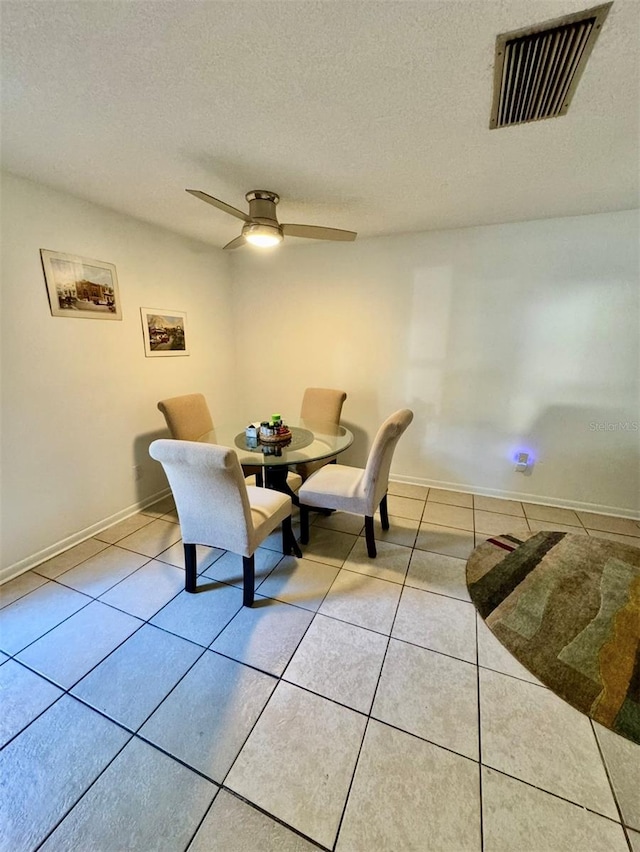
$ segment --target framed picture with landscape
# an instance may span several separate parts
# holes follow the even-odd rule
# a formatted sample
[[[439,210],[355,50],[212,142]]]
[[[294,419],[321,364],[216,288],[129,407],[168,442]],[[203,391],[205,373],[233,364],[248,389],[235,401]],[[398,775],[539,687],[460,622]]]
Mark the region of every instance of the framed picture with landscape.
[[[122,320],[122,313],[115,265],[109,263],[85,258],[70,254],[41,249],[40,252],[52,316],[115,320]]]
[[[140,308],[146,357],[167,356],[185,356],[189,354],[187,344],[186,321],[186,313],[177,311],[151,308]]]

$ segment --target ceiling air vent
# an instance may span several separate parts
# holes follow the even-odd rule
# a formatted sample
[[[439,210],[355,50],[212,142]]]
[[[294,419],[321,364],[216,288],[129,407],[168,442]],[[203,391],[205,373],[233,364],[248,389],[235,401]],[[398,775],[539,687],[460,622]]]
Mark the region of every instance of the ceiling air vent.
[[[608,3],[579,13],[571,14],[550,22],[497,36],[496,43],[493,103],[489,128],[496,128],[564,115],[567,111],[585,65],[612,3]]]

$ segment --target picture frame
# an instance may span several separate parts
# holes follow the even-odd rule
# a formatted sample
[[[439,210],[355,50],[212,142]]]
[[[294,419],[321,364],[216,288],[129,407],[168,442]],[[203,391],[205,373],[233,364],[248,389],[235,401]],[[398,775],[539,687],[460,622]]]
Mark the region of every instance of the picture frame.
[[[49,302],[52,316],[59,317],[111,320],[122,320],[122,312],[115,264],[50,250],[40,249],[41,260],[47,288]]]
[[[145,353],[146,357],[161,357],[184,356],[189,355],[187,330],[186,325],[186,313],[182,311],[140,307]]]

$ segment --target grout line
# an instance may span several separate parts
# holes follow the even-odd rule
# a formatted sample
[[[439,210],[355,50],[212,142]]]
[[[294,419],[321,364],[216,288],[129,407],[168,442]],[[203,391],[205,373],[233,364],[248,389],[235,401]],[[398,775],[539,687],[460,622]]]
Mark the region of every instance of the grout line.
[[[325,846],[281,819],[273,814],[265,810],[255,803],[247,799],[235,791],[223,785],[220,785],[220,790],[225,792],[247,805],[257,812],[262,814],[308,842],[318,849],[330,852],[330,848]]]
[[[386,646],[381,665],[378,674],[376,685],[373,691],[361,742],[353,769],[352,775],[343,806],[338,826],[334,843],[334,850],[338,840],[347,808],[359,762],[370,721],[373,717],[371,716],[374,706],[391,641],[393,630],[402,599],[402,591],[396,603],[395,610],[390,627]],[[403,590],[406,584],[403,581]]]
[[[624,826],[625,822],[623,813],[618,801],[615,789],[600,741],[597,735],[592,717],[587,717],[589,721],[591,729],[606,777],[619,818],[619,822]],[[624,830],[625,838],[631,852],[633,852],[627,832]]]
[[[482,775],[483,766],[482,753],[482,729],[481,696],[480,672],[479,657],[478,626],[478,619],[476,614],[475,622],[476,652],[477,701],[478,764],[479,792],[479,800],[480,832],[481,850],[484,852],[485,845],[484,836],[484,805]]]
[[[487,769],[526,786],[546,794],[586,812],[593,814],[615,825],[620,825],[623,829],[625,825],[618,820],[579,802],[569,799],[562,795],[504,771],[484,762],[482,766]]]

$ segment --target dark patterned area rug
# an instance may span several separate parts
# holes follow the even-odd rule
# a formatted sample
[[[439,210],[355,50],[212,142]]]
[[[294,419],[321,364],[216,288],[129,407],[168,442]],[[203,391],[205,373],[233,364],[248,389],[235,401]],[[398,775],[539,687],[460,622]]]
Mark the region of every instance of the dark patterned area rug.
[[[467,562],[467,585],[474,604],[495,636],[534,675],[563,699],[598,722],[633,741],[640,743],[640,549],[616,542],[584,535],[544,531],[521,538],[510,535],[493,537],[476,548]]]

